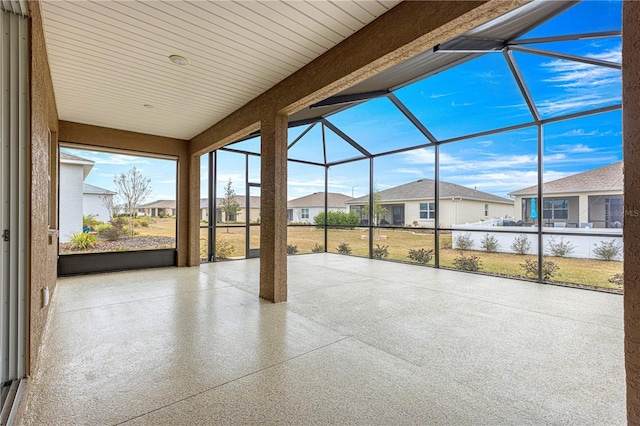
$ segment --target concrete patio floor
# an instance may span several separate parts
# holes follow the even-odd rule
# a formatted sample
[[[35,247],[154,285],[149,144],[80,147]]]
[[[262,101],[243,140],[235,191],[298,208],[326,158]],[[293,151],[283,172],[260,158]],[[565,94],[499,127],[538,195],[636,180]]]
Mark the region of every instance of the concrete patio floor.
[[[622,296],[480,275],[330,254],[289,256],[289,302],[275,305],[258,299],[259,259],[209,264],[196,268],[174,268],[115,273],[60,279],[54,297],[38,368],[23,399],[28,408],[20,423],[38,425],[97,424],[155,425],[236,424],[440,424],[452,425],[541,424],[612,425],[626,423],[623,345]]]

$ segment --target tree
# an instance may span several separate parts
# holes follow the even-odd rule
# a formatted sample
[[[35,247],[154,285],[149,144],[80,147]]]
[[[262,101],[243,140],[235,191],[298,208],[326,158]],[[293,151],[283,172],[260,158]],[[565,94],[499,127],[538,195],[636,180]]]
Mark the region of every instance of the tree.
[[[378,225],[381,218],[385,216],[387,209],[381,202],[381,196],[379,192],[375,191],[373,195],[373,219],[374,217],[373,225]],[[369,202],[365,203],[362,213],[364,217],[369,217]]]
[[[115,207],[113,197],[112,195],[104,195],[99,197],[103,206],[105,207],[108,212],[108,221],[111,221],[115,212]]]
[[[118,196],[124,204],[129,220],[129,231],[130,235],[134,235],[134,230],[133,221],[137,213],[138,206],[151,194],[152,190],[150,186],[151,178],[145,178],[139,170],[137,170],[135,166],[126,173],[124,172],[114,176],[114,183]]]
[[[225,221],[229,221],[231,217],[235,218],[241,207],[236,198],[235,192],[232,187],[232,182],[230,178],[228,183],[225,187],[225,194],[224,198],[220,202],[220,206],[221,210],[225,213]],[[227,233],[229,230],[227,227]]]

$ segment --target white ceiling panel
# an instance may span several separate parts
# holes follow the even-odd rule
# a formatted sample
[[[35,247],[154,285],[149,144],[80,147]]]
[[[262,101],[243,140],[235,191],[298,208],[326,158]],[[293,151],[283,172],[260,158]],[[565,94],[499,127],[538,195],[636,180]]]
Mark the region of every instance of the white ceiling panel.
[[[400,1],[209,1],[55,0],[46,0],[41,3],[48,54],[59,116],[63,120],[184,139],[190,139],[296,71],[384,13]],[[180,55],[190,60],[187,66],[174,65],[169,59],[169,55]]]

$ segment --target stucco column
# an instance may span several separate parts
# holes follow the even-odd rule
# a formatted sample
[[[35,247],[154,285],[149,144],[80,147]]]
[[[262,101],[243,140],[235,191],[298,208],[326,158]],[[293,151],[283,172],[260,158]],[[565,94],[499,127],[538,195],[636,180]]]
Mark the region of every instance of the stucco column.
[[[639,1],[624,1],[623,8],[622,77],[623,81],[623,146],[624,168],[624,201],[625,217],[623,233],[624,239],[624,298],[625,356],[627,387],[627,401],[628,423],[632,425],[640,425],[640,255],[640,166],[640,144],[640,73],[640,5]]]
[[[579,212],[578,222],[578,226],[580,226],[580,223],[589,223],[589,211],[588,194],[579,194],[579,207],[578,214]]]
[[[200,266],[200,181],[201,177],[200,172],[200,155],[192,155],[184,157],[189,163],[188,171],[185,175],[188,180],[188,187],[181,187],[181,189],[188,192],[188,209],[184,209],[184,214],[188,216],[188,245],[181,246],[188,249],[188,255],[186,261],[188,266]]]
[[[260,297],[275,303],[286,301],[287,297],[287,181],[287,116],[274,114],[261,120],[261,216],[260,253]]]

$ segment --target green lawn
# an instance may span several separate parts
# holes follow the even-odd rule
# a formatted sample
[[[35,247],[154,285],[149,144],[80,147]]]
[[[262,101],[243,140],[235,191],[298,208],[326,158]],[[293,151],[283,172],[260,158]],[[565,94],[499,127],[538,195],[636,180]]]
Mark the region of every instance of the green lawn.
[[[575,284],[611,289],[621,289],[607,280],[615,274],[622,273],[624,263],[613,261],[609,262],[596,260],[548,257],[560,268],[552,277],[551,282]],[[376,231],[374,238],[374,245],[386,246],[389,254],[388,259],[409,262],[408,249],[434,249],[434,235],[419,233],[406,230],[385,229]],[[537,256],[502,253],[490,253],[482,251],[465,251],[465,255],[477,255],[480,259],[482,272],[514,277],[526,277],[524,270],[521,266],[527,258],[537,262]],[[350,255],[368,257],[368,230],[328,230],[328,251],[336,253],[339,243],[348,243],[352,251]],[[288,227],[288,244],[296,246],[299,254],[310,253],[315,245],[324,245],[323,231],[314,227]],[[236,247],[233,256],[243,257],[245,241],[244,228],[230,229],[229,233],[224,229],[219,229],[217,238],[228,241]],[[460,256],[460,251],[447,248],[451,246],[451,236],[441,236],[440,266],[453,268],[455,258]],[[206,230],[202,230],[201,235],[202,248],[206,251]],[[252,230],[252,239],[259,239],[259,229]]]
[[[558,272],[551,277],[554,282],[584,285],[610,289],[621,289],[618,285],[613,284],[608,281],[611,276],[623,273],[623,262],[581,259],[549,257],[559,268]],[[389,255],[388,259],[409,262],[408,249],[434,249],[434,235],[390,228],[376,231],[374,238],[374,245],[387,246]],[[465,255],[477,255],[481,262],[481,272],[517,277],[526,277],[522,265],[526,259],[538,260],[536,256],[501,253],[490,253],[482,251],[465,251]],[[368,257],[368,230],[339,230],[333,229],[328,231],[328,251],[336,254],[339,243],[348,243],[354,256]],[[288,227],[288,244],[296,246],[299,254],[311,253],[315,245],[324,245],[324,231],[311,226]],[[229,258],[245,258],[245,227],[217,229],[217,239],[227,241],[235,248]],[[440,266],[453,268],[454,259],[460,255],[460,251],[451,249],[451,236],[441,235]],[[140,230],[141,234],[160,235],[164,232],[174,232],[176,222],[172,219],[162,219],[148,228]],[[207,230],[203,228],[200,233],[201,255],[205,259],[207,247]],[[251,232],[252,246],[258,247],[260,227],[252,227]]]

